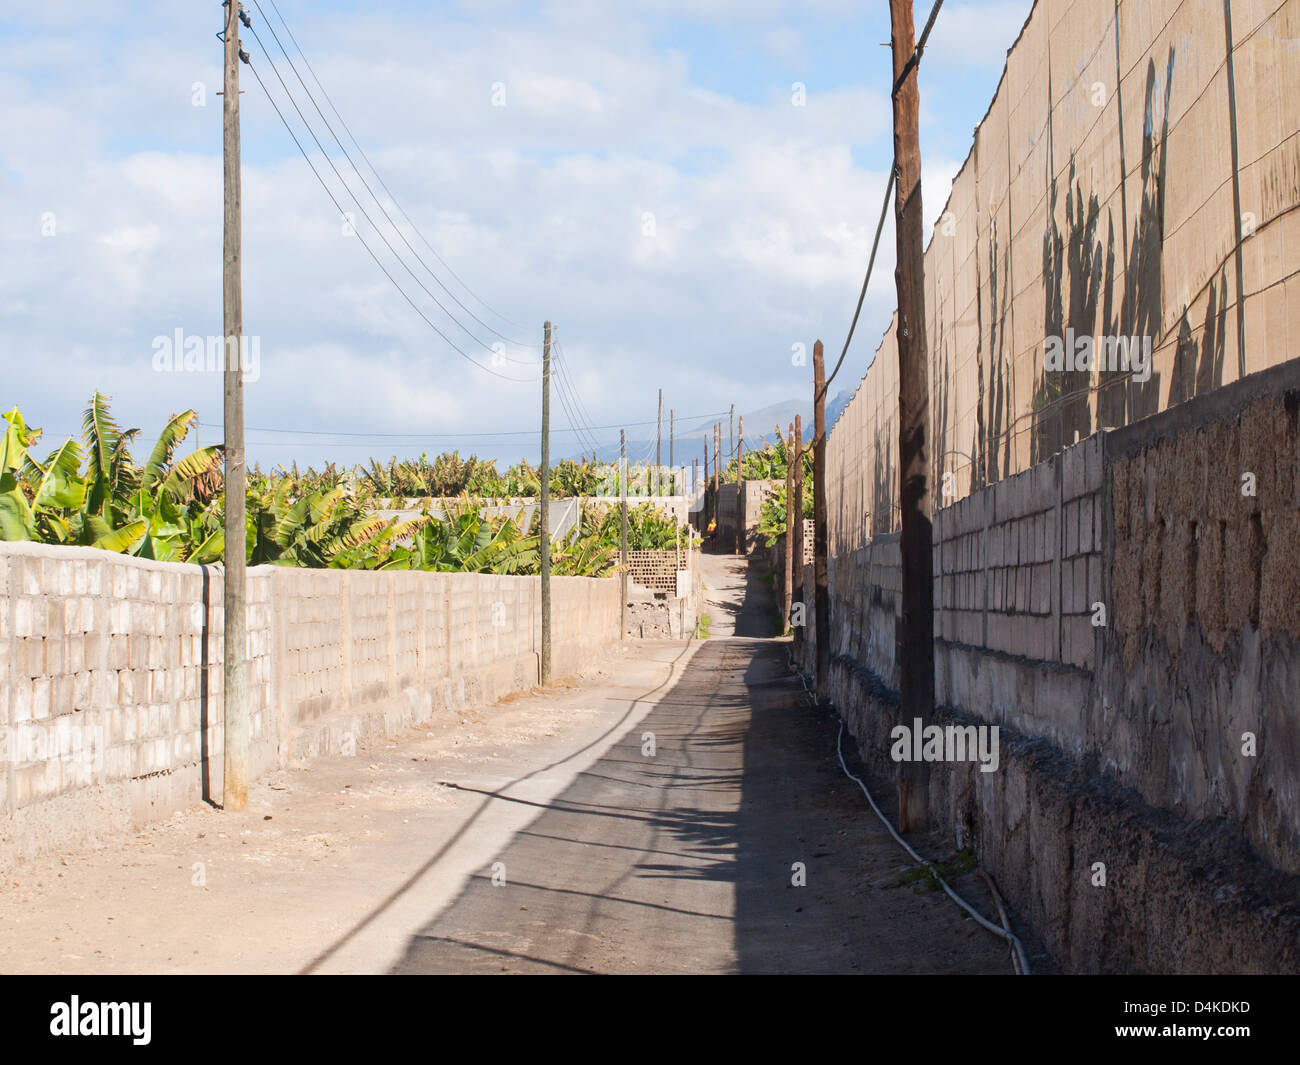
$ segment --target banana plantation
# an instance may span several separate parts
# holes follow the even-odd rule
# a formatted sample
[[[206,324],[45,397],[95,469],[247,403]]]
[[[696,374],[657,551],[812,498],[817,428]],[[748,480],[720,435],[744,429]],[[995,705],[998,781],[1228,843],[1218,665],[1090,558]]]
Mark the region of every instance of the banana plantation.
[[[248,563],[320,568],[453,571],[529,575],[540,571],[540,536],[537,516],[522,519],[480,514],[479,501],[536,496],[541,488],[537,469],[522,461],[500,475],[493,463],[453,453],[348,469],[250,471],[246,502]],[[141,432],[120,427],[111,414],[107,397],[96,392],[83,415],[81,440],[69,438],[40,457],[41,429],[29,427],[18,409],[6,413],[0,445],[0,539],[93,547],[155,560],[208,564],[223,560],[225,504],[221,446],[199,447],[180,457],[181,447],[197,419],[192,409],[170,418],[141,466],[132,455]],[[605,576],[617,570],[621,521],[618,506],[588,505],[572,535],[552,544],[552,572],[558,575]],[[611,495],[617,492],[616,466],[566,459],[551,470],[550,491],[556,497]],[[674,548],[679,529],[649,502],[628,508],[629,549]],[[406,519],[376,514],[380,504],[396,497],[424,499],[424,511]],[[645,470],[633,479],[651,481]]]

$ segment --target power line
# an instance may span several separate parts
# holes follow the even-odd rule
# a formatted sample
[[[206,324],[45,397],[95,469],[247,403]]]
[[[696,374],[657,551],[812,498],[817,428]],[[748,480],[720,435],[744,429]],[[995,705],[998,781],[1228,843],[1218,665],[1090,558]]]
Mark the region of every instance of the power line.
[[[554,363],[558,370],[557,382],[563,391],[567,391],[570,401],[565,407],[570,413],[571,423],[582,426],[587,438],[587,445],[598,451],[599,446],[590,430],[590,418],[586,413],[580,397],[565,364],[566,360],[558,341],[555,346],[557,357]]]
[[[888,209],[889,200],[896,180],[897,168],[896,162],[891,161],[890,174],[866,272],[848,333],[840,356],[832,372],[825,382],[822,391],[824,396],[841,368],[854,334],[868,286]],[[936,0],[932,8],[921,36],[912,55],[893,86],[893,96],[897,93],[908,76],[919,64],[929,35],[933,27],[943,0]]]
[[[414,256],[419,264],[424,268],[446,294],[477,323],[505,341],[526,348],[535,347],[524,342],[515,340],[500,332],[477,316],[474,312],[464,305],[420,255],[393,220],[374,190],[359,169],[334,129],[329,122],[305,81],[290,57],[274,28],[267,19],[257,0],[253,0],[290,68],[332,138],[358,178],[394,231]],[[463,331],[478,343],[489,350],[494,350],[492,346],[479,338],[435,298],[439,305]],[[527,365],[535,365],[537,360],[515,360],[499,352],[499,356],[509,361]],[[265,48],[255,29],[250,28],[259,44]],[[335,172],[347,188],[347,183],[335,168]],[[365,213],[354,194],[353,198],[359,208]],[[367,213],[367,221],[374,225]],[[324,150],[317,140],[317,146]],[[390,244],[390,250],[397,254]],[[268,54],[268,62],[272,62]],[[303,113],[299,112],[301,118]]]
[[[489,351],[493,351],[495,355],[500,355],[491,346],[476,336],[455,317],[452,313],[420,279],[402,256],[396,250],[383,232],[376,224],[358,198],[356,194],[348,184],[329,155],[325,150],[318,137],[303,113],[292,93],[289,89],[273,60],[267,55],[267,61],[285,93],[289,101],[325,160],[367,222],[402,266],[427,296],[458,326],[479,345]],[[331,198],[342,215],[346,218],[346,214],[337,200],[331,193]],[[251,30],[259,45],[265,50],[265,46],[255,30]],[[260,77],[254,71],[265,93],[266,88]],[[450,339],[439,330],[439,334],[450,343]],[[522,379],[509,378],[505,375],[497,374],[499,376],[514,380],[526,380]],[[359,233],[354,230],[355,235],[359,237]],[[485,369],[481,364],[475,363]],[[277,106],[277,114],[280,111]],[[462,355],[466,354],[461,350]]]
[[[278,427],[247,426],[248,431],[310,436],[380,439],[402,439],[415,440],[484,438],[514,436],[537,436],[541,429],[454,433],[400,433],[309,430]],[[613,424],[589,427],[596,430],[611,430],[636,426],[655,424],[654,418],[644,421]],[[686,416],[684,420],[706,419],[719,417],[726,412]],[[197,422],[200,426],[208,428],[222,428],[218,423]],[[577,431],[572,429],[552,431]]]
[[[497,372],[479,362],[456,345],[420,308],[395,279],[358,231],[355,235],[376,264],[407,302],[435,333],[440,337],[459,355],[480,369],[496,377],[518,383],[527,383],[532,378],[517,378]],[[257,80],[265,95],[319,182],[341,215],[345,214],[341,205],[322,177],[279,107],[269,92],[255,65],[250,60],[247,64]]]
[[[524,329],[528,327],[512,320],[495,309],[475,293],[441,256],[410,217],[393,194],[359,143],[317,75],[280,11],[274,0],[268,0],[315,82],[350,139],[380,185],[388,195],[394,206],[438,261],[461,286],[465,291],[490,312],[508,324]]]
[[[572,402],[566,395],[566,384],[562,373],[555,372],[558,368],[558,361],[553,357],[552,362],[554,380],[557,386],[556,394],[565,410],[570,425],[579,436],[578,442],[583,449],[593,448],[593,439],[575,415]]]

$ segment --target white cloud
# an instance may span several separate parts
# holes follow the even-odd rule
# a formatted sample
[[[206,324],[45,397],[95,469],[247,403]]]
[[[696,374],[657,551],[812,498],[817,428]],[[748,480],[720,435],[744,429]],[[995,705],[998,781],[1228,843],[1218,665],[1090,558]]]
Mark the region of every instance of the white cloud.
[[[455,283],[409,230],[410,242],[475,314],[507,335],[538,345],[543,317],[557,321],[572,375],[596,424],[636,418],[658,386],[681,415],[702,414],[734,400],[741,410],[804,394],[807,372],[789,366],[790,344],[822,336],[831,350],[841,344],[870,249],[885,175],[853,164],[852,146],[888,142],[889,105],[876,90],[809,88],[807,107],[793,107],[784,84],[756,103],[697,84],[684,56],[655,47],[641,22],[686,14],[723,20],[781,19],[764,40],[770,52],[802,48],[792,5],[646,3],[616,20],[605,5],[554,4],[550,21],[523,22],[506,3],[499,22],[438,21],[429,13],[373,13],[361,20],[282,5],[326,86],[387,183],[445,260],[482,296],[525,327],[506,325]],[[221,332],[221,105],[209,15],[160,4],[149,7],[164,28],[134,46],[143,66],[100,39],[101,25],[39,16],[55,37],[0,77],[0,192],[9,207],[0,234],[0,284],[7,316],[0,342],[13,367],[6,401],[30,408],[33,422],[72,432],[92,389],[110,392],[124,422],[155,428],[170,412],[194,405],[206,422],[220,421],[221,386],[215,377],[150,372],[151,339],[179,328],[199,336]],[[351,235],[244,70],[244,328],[261,339],[262,379],[248,388],[248,424],[336,430],[445,433],[533,427],[538,421],[537,386],[499,381],[471,367],[422,323]],[[491,355],[441,314],[359,218],[361,232],[410,294],[458,345],[484,363]],[[892,303],[893,236],[885,232],[867,311],[885,322]],[[926,160],[926,220],[932,222],[955,165]],[[459,310],[390,233],[425,284],[485,341],[498,339]],[[254,457],[272,463],[295,453],[252,433]],[[208,106],[191,107],[190,88],[197,79],[209,85]],[[492,108],[489,87],[498,79],[507,84],[507,107]],[[863,318],[859,347],[873,349],[880,329]],[[57,212],[58,236],[39,235],[44,211]],[[338,447],[334,458],[364,459],[367,449]],[[280,95],[260,48],[253,59]],[[502,371],[522,378],[536,371],[511,362]],[[643,213],[654,213],[654,235],[643,235]],[[323,446],[303,446],[298,457],[320,457]],[[21,51],[14,42],[0,42],[0,57]]]

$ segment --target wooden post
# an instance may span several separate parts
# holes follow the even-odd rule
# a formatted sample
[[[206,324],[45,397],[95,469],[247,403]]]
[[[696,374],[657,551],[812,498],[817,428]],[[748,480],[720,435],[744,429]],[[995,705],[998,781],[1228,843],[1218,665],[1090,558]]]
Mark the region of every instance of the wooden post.
[[[721,458],[720,453],[720,426],[715,422],[714,431],[714,472],[713,479],[714,511],[713,520],[720,525],[720,499],[719,495]]]
[[[654,489],[656,497],[662,495],[662,474],[661,455],[662,433],[662,389],[658,389],[658,406],[656,426],[656,443]]]
[[[792,609],[795,602],[802,604],[806,602],[804,586],[805,559],[804,521],[803,517],[804,479],[803,445],[801,415],[796,414],[794,425],[794,451],[795,455],[794,482],[794,500],[795,526],[793,536],[793,551],[795,571],[794,583],[797,593],[792,599]],[[796,646],[801,646],[804,636],[804,625],[793,626]]]
[[[704,478],[702,483],[701,528],[702,536],[707,530],[710,510],[709,495],[709,442],[706,434],[704,445]]]
[[[621,600],[620,619],[620,639],[624,639],[626,631],[626,614],[628,590],[628,578],[627,523],[628,519],[627,494],[626,430],[620,430],[620,493],[621,505],[620,528],[620,563],[622,567],[620,574]]]
[[[549,427],[550,418],[549,385],[551,369],[551,321],[545,321],[544,326],[542,389],[542,410],[540,480],[540,525],[539,533],[541,618],[540,681],[542,687],[549,686],[551,678],[551,575],[549,509],[550,494]]]
[[[792,604],[794,518],[794,466],[797,459],[794,450],[794,431],[792,423],[789,428],[787,451],[786,496],[786,530],[784,550],[783,622],[784,630],[790,632],[790,620]]]
[[[223,590],[223,731],[224,757],[223,810],[235,812],[247,810],[249,775],[249,716],[247,699],[246,542],[246,470],[242,365],[241,184],[239,59],[240,55],[239,17],[243,7],[235,0],[225,7],[223,108],[224,180],[223,324],[226,361],[224,372],[224,447],[225,531]]]
[[[746,534],[745,529],[747,517],[744,506],[742,465],[743,453],[743,415],[739,420],[739,431],[736,454],[737,462],[736,487],[737,515],[736,546],[736,555],[746,554]]]
[[[669,466],[670,470],[672,470],[670,484],[670,495],[676,495],[677,482],[677,472],[674,464],[675,460],[674,453],[675,423],[675,410],[670,409],[670,433]]]
[[[903,75],[915,51],[912,3],[908,0],[890,0],[894,81],[893,114],[895,168],[896,278],[898,313],[900,500],[901,504],[902,614],[896,651],[900,677],[899,723],[913,729],[916,719],[928,724],[934,715],[934,679],[932,548],[929,479],[929,398],[924,301],[922,189],[918,125],[919,95],[915,63],[904,80]],[[928,828],[928,764],[918,761],[898,761],[897,786],[900,832],[916,831]]]
[[[825,477],[826,473],[825,434],[825,397],[826,389],[823,344],[819,339],[814,346],[814,434],[813,445],[814,467],[814,586],[815,639],[816,663],[816,687],[819,695],[825,692],[829,681],[830,629],[827,548],[827,523]]]

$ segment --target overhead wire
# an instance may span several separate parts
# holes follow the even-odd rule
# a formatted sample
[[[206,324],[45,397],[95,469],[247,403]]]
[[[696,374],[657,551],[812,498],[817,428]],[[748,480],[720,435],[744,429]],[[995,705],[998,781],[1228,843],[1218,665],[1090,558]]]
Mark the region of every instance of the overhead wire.
[[[301,109],[275,63],[267,54],[266,59],[287,97],[325,161],[343,186],[350,198],[367,222],[383,242],[390,252],[427,296],[462,330],[479,345],[497,357],[505,358],[509,361],[519,361],[509,359],[496,349],[478,337],[462,323],[453,314],[423,282],[409,264],[394,247],[392,243],[372,218],[356,194],[338,169],[330,155],[325,149],[315,131]],[[265,54],[268,50],[255,29],[251,25],[249,28],[258,44]],[[331,192],[331,198],[342,215],[346,218],[346,213]],[[259,75],[254,72],[265,93],[266,87]],[[497,376],[515,380],[528,380],[524,378],[510,378],[506,375],[498,374]],[[439,330],[440,335],[450,343],[450,339]],[[354,229],[354,234],[360,236],[359,232]],[[527,365],[537,365],[530,361]],[[313,164],[312,168],[315,173],[316,168]],[[250,61],[249,66],[253,67]],[[465,354],[462,350],[461,354]]]
[[[525,383],[534,379],[513,377],[496,371],[484,365],[464,351],[433,322],[396,280],[358,230],[355,235],[376,264],[407,302],[435,333],[440,337],[460,356],[485,372],[502,379],[519,383]],[[248,65],[270,103],[319,182],[341,215],[345,214],[341,205],[318,170],[261,77],[255,65],[249,59]]]
[[[831,384],[841,368],[855,332],[873,269],[890,199],[897,177],[897,163],[894,159],[891,163],[889,177],[866,271],[846,339],[834,369],[823,385],[820,395],[825,396]],[[896,96],[900,88],[912,71],[918,67],[926,44],[942,4],[943,0],[936,0],[931,10],[921,36],[913,52],[894,84],[892,96]]]
[[[503,321],[518,328],[525,329],[530,327],[514,321],[495,309],[466,283],[442,257],[404,209],[366,153],[336,106],[274,0],[268,0],[287,35],[330,108],[359,154],[398,212],[429,250],[434,257],[468,294],[488,311]],[[504,339],[508,339],[491,327],[475,316],[475,320]],[[266,17],[257,0],[253,0],[265,21]],[[274,35],[274,28],[267,19],[268,27]],[[467,313],[474,314],[468,308],[464,308]],[[536,345],[521,345],[531,347]]]

